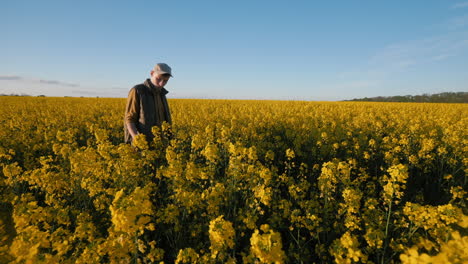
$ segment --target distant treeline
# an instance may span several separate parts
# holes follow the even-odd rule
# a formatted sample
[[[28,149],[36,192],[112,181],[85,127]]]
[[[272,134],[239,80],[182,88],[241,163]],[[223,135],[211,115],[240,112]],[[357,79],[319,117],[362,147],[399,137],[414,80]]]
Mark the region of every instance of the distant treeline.
[[[415,102],[438,103],[468,103],[468,92],[443,92],[445,93],[431,94],[416,95],[394,96],[390,96],[386,97],[382,96],[368,98],[368,97],[358,99],[344,100],[347,101],[360,101],[383,102]]]

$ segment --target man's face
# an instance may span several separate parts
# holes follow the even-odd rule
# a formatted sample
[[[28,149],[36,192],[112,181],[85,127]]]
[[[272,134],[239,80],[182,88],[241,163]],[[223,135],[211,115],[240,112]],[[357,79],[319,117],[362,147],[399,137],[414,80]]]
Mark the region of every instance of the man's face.
[[[170,77],[169,75],[165,75],[157,74],[156,72],[152,71],[151,72],[151,80],[153,84],[157,87],[164,87],[167,83]]]

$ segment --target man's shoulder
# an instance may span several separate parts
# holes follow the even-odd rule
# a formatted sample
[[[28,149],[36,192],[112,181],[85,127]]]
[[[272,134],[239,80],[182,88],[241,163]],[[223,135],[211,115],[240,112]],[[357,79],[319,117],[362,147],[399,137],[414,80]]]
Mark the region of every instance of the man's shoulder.
[[[130,89],[130,92],[142,93],[147,92],[148,89],[147,86],[143,83],[139,84],[138,84],[134,86]]]

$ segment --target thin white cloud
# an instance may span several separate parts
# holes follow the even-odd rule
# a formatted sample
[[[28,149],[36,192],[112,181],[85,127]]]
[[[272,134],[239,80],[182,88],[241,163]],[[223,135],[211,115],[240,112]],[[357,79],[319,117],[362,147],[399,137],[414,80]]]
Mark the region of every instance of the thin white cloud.
[[[424,70],[427,65],[440,63],[451,58],[468,54],[468,31],[462,32],[456,32],[452,31],[442,35],[434,36],[429,38],[398,42],[385,46],[369,58],[367,62],[355,67],[355,70],[344,72],[337,75],[334,83],[328,88],[346,91],[353,91],[354,96],[361,92],[367,96],[374,92],[374,96],[383,95],[396,95],[402,93],[416,93],[427,92],[416,87],[404,91],[405,87],[399,87],[391,88],[390,85],[399,79],[399,75],[414,69]]]
[[[375,67],[379,68],[383,68],[396,71],[403,70],[409,67],[424,64],[437,58],[438,61],[449,58],[468,51],[468,32],[456,32],[430,38],[410,41],[390,45],[384,48],[370,59],[370,64]]]
[[[422,39],[409,40],[392,44],[384,47],[369,60],[370,68],[374,70],[379,69],[392,72],[404,70],[410,67],[421,65],[430,62],[439,62],[456,56],[468,52],[468,14],[452,17],[441,24],[445,29],[446,33]],[[468,7],[468,1],[453,5],[458,8]]]
[[[468,2],[459,2],[461,3],[457,3],[451,6],[452,10],[453,9],[465,8],[468,7]]]
[[[441,61],[454,56],[453,54],[439,54],[441,55],[436,55],[431,58],[430,61],[437,62],[437,61]]]
[[[125,97],[130,89],[131,88],[118,87],[114,86],[110,87],[98,87],[86,85],[86,86],[79,84],[55,80],[43,79],[23,76],[15,75],[7,75],[0,75],[0,93],[7,94],[18,93],[35,95],[44,94],[48,96],[89,96],[112,97]]]
[[[93,97],[97,96],[102,97],[123,97],[128,93],[122,88],[115,87],[111,88],[84,86],[78,84],[61,81],[44,79],[14,75],[0,75],[0,94],[23,94],[37,96],[35,95],[58,96],[82,96]]]
[[[464,14],[466,15],[457,16],[452,18],[447,21],[448,28],[451,30],[455,30],[464,28],[468,26],[468,14]]]
[[[77,87],[81,85],[77,84],[60,81],[43,79],[32,78],[15,75],[0,75],[0,81],[10,81],[23,82],[34,83],[50,85],[55,85],[69,87]]]
[[[7,81],[18,80],[22,80],[23,78],[23,77],[11,75],[0,75],[0,80]]]
[[[40,83],[52,85],[58,85],[70,87],[78,87],[79,85],[77,84],[69,83],[53,80],[45,80],[41,79],[37,81]]]

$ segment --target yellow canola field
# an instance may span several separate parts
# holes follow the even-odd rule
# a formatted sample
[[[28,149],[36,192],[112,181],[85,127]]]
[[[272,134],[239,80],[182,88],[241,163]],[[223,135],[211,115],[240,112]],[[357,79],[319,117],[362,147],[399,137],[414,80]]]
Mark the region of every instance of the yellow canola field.
[[[447,104],[210,100],[169,99],[174,124],[152,128],[156,138],[149,144],[142,138],[136,138],[134,147],[123,143],[123,115],[126,99],[0,97],[0,263],[305,263],[464,263],[468,262],[467,209],[466,205],[468,152],[468,104]]]

